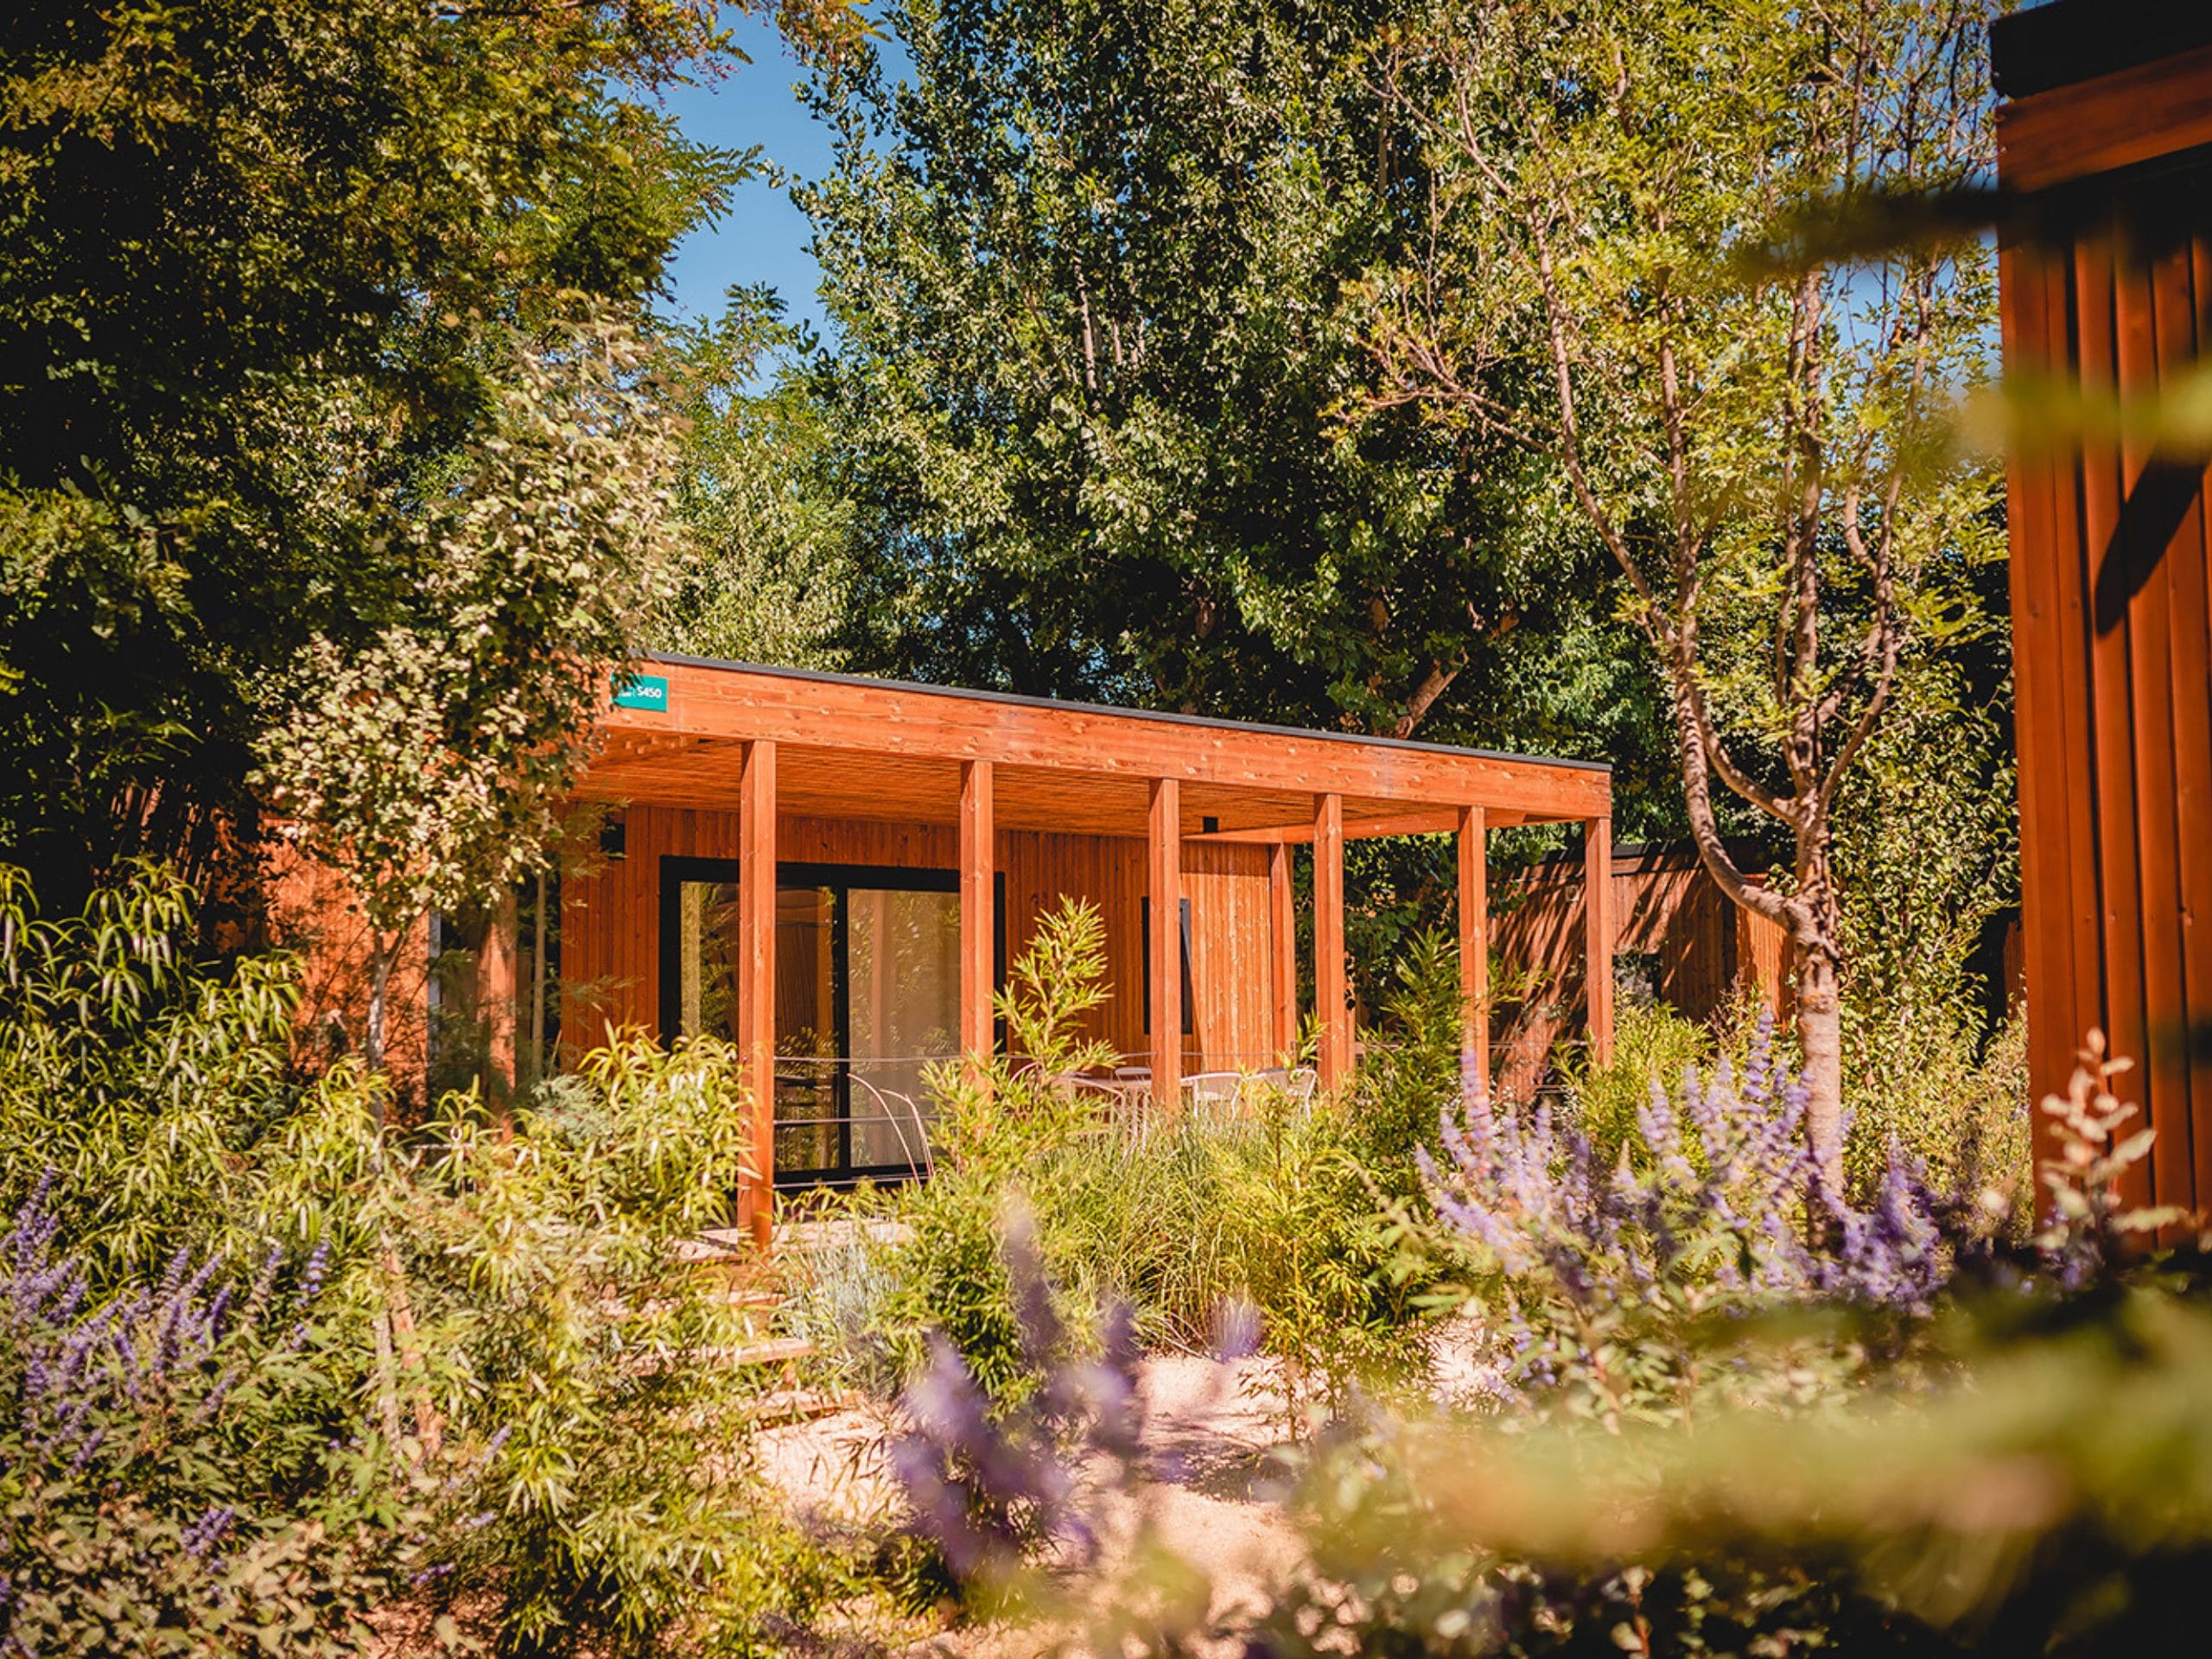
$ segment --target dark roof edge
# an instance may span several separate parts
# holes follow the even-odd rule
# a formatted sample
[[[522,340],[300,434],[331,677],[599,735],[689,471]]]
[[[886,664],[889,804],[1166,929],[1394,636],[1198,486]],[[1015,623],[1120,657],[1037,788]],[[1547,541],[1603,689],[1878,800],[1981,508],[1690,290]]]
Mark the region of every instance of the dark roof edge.
[[[640,660],[711,669],[737,670],[814,683],[884,689],[1027,707],[1112,715],[1198,728],[1319,740],[1443,755],[1469,757],[1611,774],[1611,764],[1276,725],[1133,709],[1002,692],[817,671],[803,670],[673,653],[650,652]]]
[[[2051,3],[2012,12],[1989,23],[1992,79],[2000,97],[2016,99],[2091,79],[2212,43],[2212,6],[2201,0],[2056,0]]]

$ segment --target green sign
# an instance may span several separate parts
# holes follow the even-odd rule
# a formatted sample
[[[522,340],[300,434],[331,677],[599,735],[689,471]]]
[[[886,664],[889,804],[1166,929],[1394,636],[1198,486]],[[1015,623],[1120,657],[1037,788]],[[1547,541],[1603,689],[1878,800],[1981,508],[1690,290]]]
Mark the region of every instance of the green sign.
[[[637,675],[617,679],[614,685],[613,702],[616,707],[665,713],[668,708],[669,683],[665,677]]]

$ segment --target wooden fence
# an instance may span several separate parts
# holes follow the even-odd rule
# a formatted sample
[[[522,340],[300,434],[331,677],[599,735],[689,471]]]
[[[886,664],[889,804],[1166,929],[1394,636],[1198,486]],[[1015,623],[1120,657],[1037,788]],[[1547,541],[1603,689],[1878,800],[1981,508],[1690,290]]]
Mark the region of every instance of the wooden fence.
[[[1789,1017],[1789,945],[1780,928],[1743,910],[1723,893],[1688,846],[1663,845],[1617,849],[1611,870],[1618,982],[1631,995],[1648,995],[1694,1019],[1709,1018],[1745,989],[1763,999],[1780,1020]],[[1533,976],[1528,994],[1494,1012],[1493,1072],[1501,1091],[1526,1097],[1551,1077],[1560,1043],[1582,1030],[1586,1003],[1580,855],[1550,859],[1492,884],[1492,944],[1509,984]]]

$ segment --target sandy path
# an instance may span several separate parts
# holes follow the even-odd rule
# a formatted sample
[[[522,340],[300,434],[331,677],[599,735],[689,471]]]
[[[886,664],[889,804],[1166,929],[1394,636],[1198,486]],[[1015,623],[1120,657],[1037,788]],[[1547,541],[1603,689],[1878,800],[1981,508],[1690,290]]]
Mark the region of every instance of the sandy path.
[[[1240,1602],[1251,1603],[1293,1564],[1295,1547],[1277,1506],[1280,1471],[1269,1453],[1282,1442],[1285,1415],[1265,1366],[1255,1361],[1230,1366],[1199,1358],[1161,1357],[1147,1361],[1139,1378],[1147,1413],[1143,1439],[1148,1479],[1135,1496],[1109,1489],[1098,1516],[1108,1546],[1096,1570],[1067,1577],[1064,1586],[1077,1600],[1113,1578],[1142,1523],[1158,1544],[1182,1558],[1211,1585],[1211,1611],[1217,1616]],[[889,1413],[872,1408],[769,1430],[758,1441],[764,1472],[789,1497],[798,1514],[834,1523],[880,1525],[899,1511],[901,1499],[884,1463],[884,1449],[895,1427]],[[1026,1659],[1065,1632],[979,1625],[918,1637],[916,1651],[943,1651],[971,1659]]]

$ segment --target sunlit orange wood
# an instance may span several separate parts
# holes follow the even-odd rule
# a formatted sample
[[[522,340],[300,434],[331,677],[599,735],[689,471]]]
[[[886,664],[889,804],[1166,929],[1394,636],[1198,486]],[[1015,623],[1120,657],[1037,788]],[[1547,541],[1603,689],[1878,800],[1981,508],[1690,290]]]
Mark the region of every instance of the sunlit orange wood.
[[[1374,837],[1454,832],[1457,827],[1457,811],[1449,808],[1433,808],[1414,812],[1395,812],[1382,816],[1361,817],[1347,812],[1343,830],[1347,841]],[[1313,840],[1313,824],[1309,822],[1247,830],[1226,830],[1185,836],[1186,841],[1257,844],[1303,844]]]
[[[2009,189],[2038,190],[2212,143],[2212,47],[2205,47],[2011,101],[1999,108],[1995,120],[2000,174]]]
[[[962,764],[959,830],[960,970],[960,1047],[973,1060],[986,1060],[994,1048],[992,1001],[995,986],[995,944],[997,924],[995,911],[995,843],[993,764],[986,760]]]
[[[516,1075],[516,1020],[519,995],[518,975],[518,905],[511,891],[495,905],[479,952],[476,965],[476,1016],[484,1022],[486,1042],[486,1089],[495,1104],[504,1106],[512,1090]]]
[[[1295,906],[1291,846],[1278,842],[1268,849],[1272,1028],[1274,1050],[1287,1062],[1294,1053],[1298,1042],[1299,1008]]]
[[[1343,814],[1341,797],[1332,793],[1317,797],[1313,846],[1314,868],[1316,1016],[1319,1025],[1319,1070],[1323,1084],[1332,1089],[1348,1081],[1352,1066],[1354,1032],[1347,987],[1344,923]]]
[[[619,781],[636,787],[638,768],[616,760],[636,736],[655,741],[655,772],[713,777],[718,767],[713,741],[779,741],[794,747],[861,752],[876,763],[991,760],[1002,767],[1039,768],[1141,782],[1154,778],[1303,797],[1319,791],[1415,809],[1479,799],[1495,810],[1559,821],[1609,810],[1610,779],[1606,767],[1346,734],[1299,731],[1068,704],[1018,702],[977,692],[660,658],[646,665],[670,683],[666,710],[608,709],[599,718],[602,730],[622,740],[585,779],[588,791]]]
[[[2167,446],[2152,421],[2087,419],[2008,456],[2011,595],[2030,1098],[2065,1093],[2084,1032],[2094,1027],[2134,1064],[2113,1080],[2113,1092],[2156,1137],[2118,1180],[2121,1204],[2202,1210],[2212,1192],[2212,702],[2211,543],[2204,456]],[[2133,32],[2113,26],[2120,9],[2075,3],[2014,10],[1991,24],[1999,186],[2022,207],[1999,235],[1999,319],[2007,378],[2068,389],[2092,410],[2162,409],[2191,395],[2212,349],[2212,53],[2202,6],[2162,8],[2169,20]]]
[[[1591,818],[1585,823],[1585,861],[1586,976],[1590,1045],[1592,1059],[1598,1065],[1610,1065],[1614,1052],[1614,987],[1613,970],[1615,925],[1612,915],[1612,868],[1610,818]]]
[[[753,1116],[753,1164],[745,1196],[746,1221],[756,1243],[765,1249],[771,1241],[773,1217],[775,937],[777,875],[777,747],[772,741],[747,743],[741,753],[738,893],[737,1036]]]
[[[1457,838],[1459,933],[1463,1020],[1463,1073],[1471,1074],[1478,1088],[1487,1091],[1490,1084],[1489,948],[1486,822],[1483,808],[1471,805],[1459,810]]]
[[[1180,912],[1182,897],[1179,785],[1176,779],[1164,778],[1151,781],[1147,891],[1150,903],[1151,1060],[1154,1099],[1158,1110],[1170,1113],[1179,1107],[1183,1017]]]

